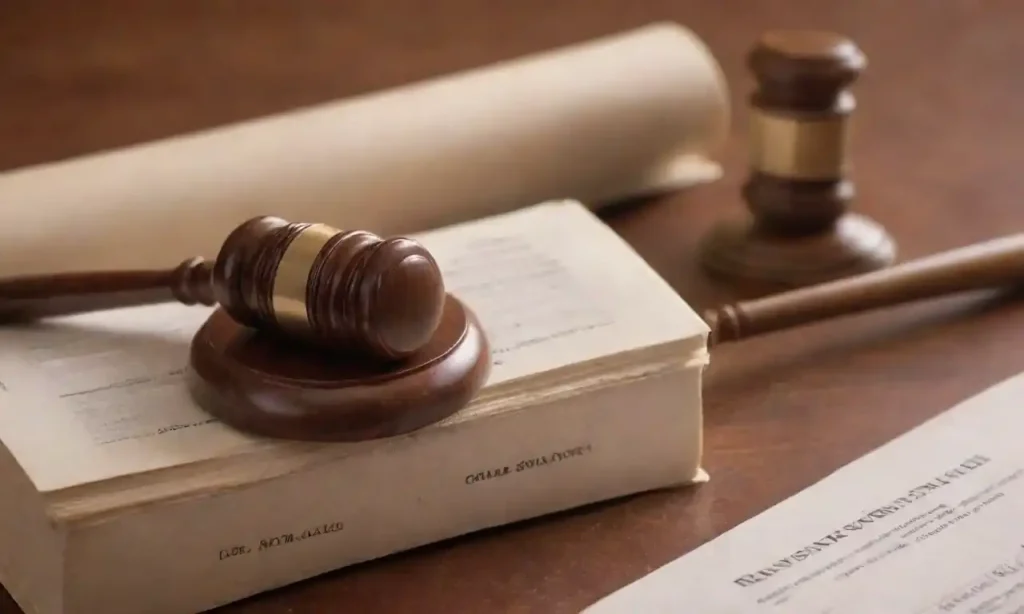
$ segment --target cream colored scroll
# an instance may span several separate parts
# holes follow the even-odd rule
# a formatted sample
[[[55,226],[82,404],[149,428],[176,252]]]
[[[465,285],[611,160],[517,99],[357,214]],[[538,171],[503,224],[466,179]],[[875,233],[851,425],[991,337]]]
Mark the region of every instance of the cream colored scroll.
[[[381,234],[408,233],[515,209],[553,198],[575,198],[597,207],[612,200],[658,190],[681,188],[717,178],[720,170],[711,158],[727,132],[729,117],[728,91],[714,57],[691,31],[672,23],[659,23],[621,34],[444,77],[188,135],[0,174],[0,276],[94,269],[169,267],[189,256],[213,257],[229,231],[255,215],[277,215],[293,221],[318,222],[344,229],[365,229]]]

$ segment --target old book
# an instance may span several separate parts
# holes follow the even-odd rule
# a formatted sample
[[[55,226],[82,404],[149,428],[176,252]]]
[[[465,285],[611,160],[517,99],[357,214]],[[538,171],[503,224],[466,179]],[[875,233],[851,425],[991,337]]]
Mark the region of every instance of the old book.
[[[355,563],[471,532],[619,496],[707,479],[701,468],[701,380],[707,360],[707,327],[701,319],[626,243],[577,201],[555,201],[416,235],[439,259],[448,287],[476,311],[494,348],[492,375],[476,401],[448,420],[402,437],[354,444],[315,444],[255,438],[225,427],[194,406],[182,381],[189,341],[209,310],[172,304],[130,308],[62,318],[0,331],[0,491],[0,579],[26,612],[45,614],[171,614],[199,611]]]
[[[549,199],[574,198],[594,209],[623,198],[682,188],[718,179],[721,170],[714,158],[727,136],[730,108],[727,86],[714,56],[692,31],[674,22],[656,24],[427,80],[166,139],[0,172],[0,276],[25,275],[83,270],[161,267],[183,255],[213,257],[224,236],[242,220],[261,214],[388,234],[418,232],[529,206]]]

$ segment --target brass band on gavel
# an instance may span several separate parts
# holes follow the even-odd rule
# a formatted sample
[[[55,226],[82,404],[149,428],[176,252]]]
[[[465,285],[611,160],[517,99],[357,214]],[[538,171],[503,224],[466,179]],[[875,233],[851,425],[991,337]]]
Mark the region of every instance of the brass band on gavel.
[[[366,261],[369,250],[382,242],[381,238],[367,232],[355,231],[344,231],[322,224],[293,224],[289,226],[289,237],[276,269],[271,286],[273,317],[281,327],[295,333],[311,335],[323,317],[330,318],[330,312],[324,314],[315,308],[322,293],[317,284],[312,285],[308,282],[318,280],[314,270],[329,258],[338,257],[348,262],[348,275],[352,275],[355,268]],[[341,301],[338,312],[350,307],[347,301]],[[348,284],[340,280],[334,284],[345,288]]]
[[[847,142],[849,133],[848,120],[854,106],[852,96],[840,94],[837,105],[818,114],[806,112],[797,115],[769,108],[751,108],[750,148],[750,165],[755,171],[783,179],[819,181],[840,179],[847,173]]]

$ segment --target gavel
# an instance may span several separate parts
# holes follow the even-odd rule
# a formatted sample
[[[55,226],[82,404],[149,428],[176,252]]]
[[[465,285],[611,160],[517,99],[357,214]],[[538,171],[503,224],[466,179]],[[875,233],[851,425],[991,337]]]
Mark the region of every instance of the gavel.
[[[395,361],[412,354],[427,344],[439,324],[445,300],[444,280],[435,259],[419,242],[406,238],[383,238],[366,231],[343,231],[320,224],[290,223],[277,217],[258,217],[241,224],[227,238],[214,262],[194,257],[166,271],[126,271],[15,278],[0,282],[0,318],[22,319],[171,300],[188,304],[219,305],[240,324],[328,348],[354,350],[378,359]],[[1014,284],[1024,279],[1024,233],[975,244],[874,271],[747,301],[724,305],[703,312],[711,331],[709,343],[717,345],[826,319],[965,291]]]
[[[431,339],[440,321],[445,300],[445,289],[440,269],[431,254],[419,242],[403,237],[384,238],[363,230],[343,231],[323,224],[293,223],[271,216],[260,216],[242,223],[227,236],[214,262],[195,256],[165,271],[124,271],[64,274],[10,279],[0,283],[0,319],[15,320],[174,300],[187,305],[219,305],[239,324],[328,349],[354,351],[380,360],[399,360],[415,353]]]

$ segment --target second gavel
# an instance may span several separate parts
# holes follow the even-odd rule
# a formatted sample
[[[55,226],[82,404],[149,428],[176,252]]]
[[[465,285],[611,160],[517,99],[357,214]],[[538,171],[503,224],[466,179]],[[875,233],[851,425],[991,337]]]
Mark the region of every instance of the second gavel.
[[[358,230],[344,231],[321,224],[291,223],[277,217],[263,216],[246,221],[227,236],[214,262],[197,257],[186,260],[175,268],[162,271],[118,271],[17,278],[0,282],[0,317],[9,320],[73,313],[106,308],[176,300],[185,304],[220,305],[238,324],[279,334],[330,349],[354,350],[380,360],[397,360],[411,355],[428,343],[441,319],[446,294],[441,272],[432,255],[416,241],[401,237],[384,239],[372,233]]]

